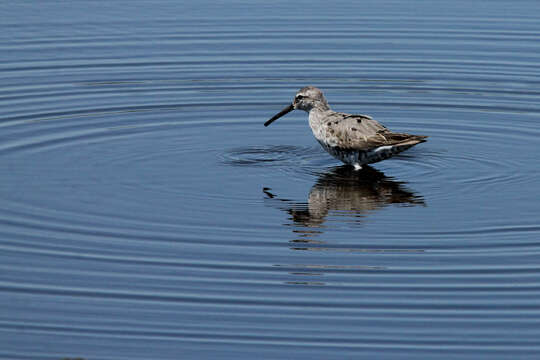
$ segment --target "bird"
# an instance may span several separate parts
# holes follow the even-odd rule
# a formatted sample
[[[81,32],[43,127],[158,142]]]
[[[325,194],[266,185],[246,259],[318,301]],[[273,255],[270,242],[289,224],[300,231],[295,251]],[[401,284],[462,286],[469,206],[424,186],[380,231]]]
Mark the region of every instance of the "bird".
[[[312,86],[305,86],[297,92],[292,103],[264,123],[265,128],[282,116],[294,110],[303,110],[309,113],[309,124],[315,138],[328,153],[346,164],[354,166],[355,170],[360,170],[363,165],[374,163],[387,159],[418,144],[426,141],[427,136],[393,132],[377,121],[367,115],[351,114],[332,111],[323,93],[319,88]]]

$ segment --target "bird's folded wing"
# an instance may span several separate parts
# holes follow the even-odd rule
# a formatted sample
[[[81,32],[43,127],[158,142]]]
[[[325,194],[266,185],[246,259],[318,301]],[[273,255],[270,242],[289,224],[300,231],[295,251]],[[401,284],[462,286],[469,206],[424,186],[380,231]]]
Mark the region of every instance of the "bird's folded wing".
[[[403,133],[394,133],[378,122],[368,116],[362,115],[352,115],[341,113],[337,113],[326,121],[325,127],[327,138],[336,146],[343,149],[360,150],[369,150],[380,146],[395,145],[410,142],[414,144],[425,141],[425,136],[414,135]]]

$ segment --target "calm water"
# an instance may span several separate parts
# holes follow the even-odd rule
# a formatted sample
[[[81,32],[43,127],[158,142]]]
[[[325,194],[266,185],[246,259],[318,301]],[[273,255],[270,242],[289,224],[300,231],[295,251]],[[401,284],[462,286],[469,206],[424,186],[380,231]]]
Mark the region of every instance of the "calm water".
[[[225,3],[43,2],[22,1],[0,3],[0,322],[0,359],[233,359],[474,358],[540,358],[540,191],[540,6],[536,1],[374,2],[328,4],[324,1]],[[368,114],[394,130],[428,135],[430,141],[362,172],[351,171],[325,153],[312,137],[305,112],[293,112],[266,129],[261,124],[293,99],[295,91],[308,84],[322,88],[336,111]]]

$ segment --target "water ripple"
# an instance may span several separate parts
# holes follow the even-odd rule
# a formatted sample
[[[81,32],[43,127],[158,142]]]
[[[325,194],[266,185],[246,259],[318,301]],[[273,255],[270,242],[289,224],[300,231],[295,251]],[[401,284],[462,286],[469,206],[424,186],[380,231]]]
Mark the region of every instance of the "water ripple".
[[[2,84],[0,91],[0,200],[0,270],[2,359],[125,358],[190,358],[284,358],[293,352],[298,359],[318,357],[328,359],[370,357],[444,358],[446,349],[457,358],[537,358],[540,317],[540,287],[538,205],[540,170],[536,167],[540,90],[537,6],[525,1],[521,6],[468,4],[468,13],[454,3],[424,3],[420,14],[404,4],[336,5],[312,2],[300,12],[291,3],[257,4],[239,10],[238,5],[179,4],[137,4],[138,14],[123,3],[59,7],[53,3],[0,5],[0,11],[7,14],[0,37]],[[304,113],[293,112],[269,130],[261,124],[306,84],[322,87],[335,111],[367,113],[394,130],[429,135],[429,141],[389,160],[355,171],[332,158],[314,141]]]

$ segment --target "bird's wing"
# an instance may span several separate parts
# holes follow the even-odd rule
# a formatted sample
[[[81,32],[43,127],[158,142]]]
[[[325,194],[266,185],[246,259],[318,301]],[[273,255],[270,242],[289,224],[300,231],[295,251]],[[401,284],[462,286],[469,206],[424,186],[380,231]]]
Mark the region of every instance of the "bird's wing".
[[[401,144],[401,143],[409,141],[421,142],[425,137],[401,133],[395,133],[390,131],[386,127],[370,117],[365,115],[354,115],[342,113],[334,113],[326,118],[324,125],[327,137],[330,141],[329,142],[343,149],[366,150],[372,149],[380,146]]]

